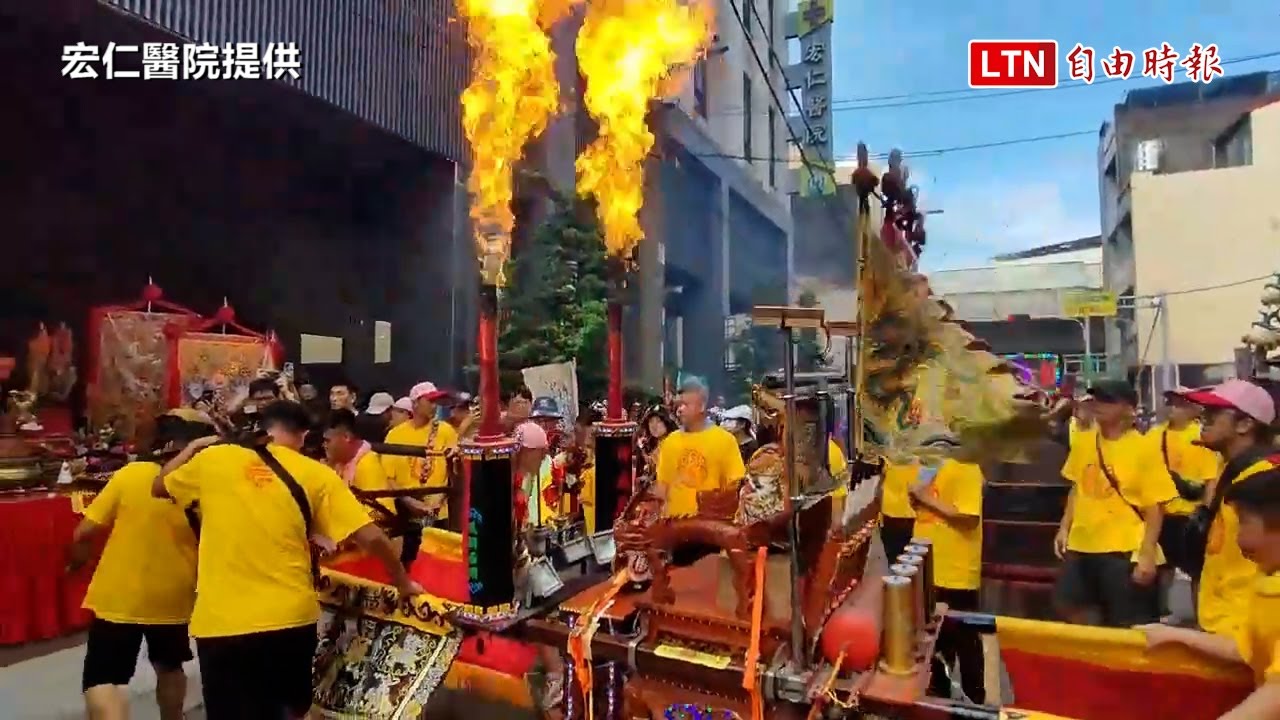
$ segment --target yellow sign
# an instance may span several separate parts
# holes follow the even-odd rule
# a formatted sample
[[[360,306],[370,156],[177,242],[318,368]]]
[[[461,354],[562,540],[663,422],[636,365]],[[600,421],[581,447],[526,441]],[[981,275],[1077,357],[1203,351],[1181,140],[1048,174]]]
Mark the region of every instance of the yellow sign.
[[[731,665],[731,658],[727,656],[708,653],[670,644],[661,644],[655,648],[654,654],[660,657],[679,660],[716,669],[723,669]]]
[[[1114,292],[1104,291],[1081,291],[1066,294],[1062,300],[1063,314],[1068,317],[1114,317],[1117,313],[1117,297]]]
[[[832,22],[834,17],[834,0],[801,0],[796,15],[796,29],[798,37],[802,37]]]

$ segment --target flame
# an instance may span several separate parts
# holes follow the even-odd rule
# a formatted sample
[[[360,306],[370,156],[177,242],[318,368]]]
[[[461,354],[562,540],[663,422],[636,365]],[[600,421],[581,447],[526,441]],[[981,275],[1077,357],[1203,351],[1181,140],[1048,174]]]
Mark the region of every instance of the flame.
[[[470,210],[485,284],[503,285],[502,267],[510,252],[510,240],[513,227],[514,166],[523,156],[526,143],[542,133],[559,104],[559,88],[554,69],[555,57],[547,30],[580,0],[456,0],[459,14],[467,20],[467,39],[474,53],[472,81],[462,94],[464,132],[472,148],[472,167],[467,186],[472,198]]]
[[[661,96],[673,71],[698,59],[711,36],[713,18],[708,1],[690,3],[686,0],[591,0],[576,45],[576,54],[586,82],[585,105],[600,127],[598,137],[576,160],[579,194],[595,196],[608,252],[628,260],[643,235],[638,215],[643,203],[643,164],[656,139],[646,124],[649,101]]]

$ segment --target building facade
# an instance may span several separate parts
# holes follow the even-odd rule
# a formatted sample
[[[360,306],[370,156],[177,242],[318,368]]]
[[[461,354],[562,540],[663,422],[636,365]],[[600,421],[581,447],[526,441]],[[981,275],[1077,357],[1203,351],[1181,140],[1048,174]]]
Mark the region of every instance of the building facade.
[[[0,321],[0,349],[21,344],[38,323],[68,322],[82,354],[89,306],[132,301],[150,276],[175,301],[210,315],[226,298],[246,326],[276,332],[291,358],[320,386],[342,376],[368,388],[404,389],[417,380],[458,383],[474,344],[474,265],[461,186],[466,151],[457,104],[469,63],[465,40],[448,0],[363,4],[313,2],[242,3],[229,0],[70,0],[56,3],[10,3],[0,10],[8,32],[0,51],[11,70],[1,82],[10,110],[5,115],[4,235],[29,250],[0,265],[0,304],[11,310]],[[143,45],[254,43],[260,52],[270,43],[294,43],[299,50],[297,78],[168,80],[104,76],[109,66],[95,61],[96,78],[58,76],[67,47],[82,43],[103,54],[115,43],[115,70],[137,72]],[[318,359],[302,357],[305,335],[341,352]]]
[[[718,0],[715,34],[707,55],[691,69],[681,92],[653,112],[651,119],[658,140],[647,175],[646,204],[641,217],[647,236],[639,250],[640,281],[629,323],[627,363],[629,379],[649,388],[661,388],[663,379],[681,373],[705,377],[718,395],[725,391],[727,344],[732,334],[732,318],[748,315],[753,304],[786,302],[790,275],[792,227],[788,198],[790,177],[785,162],[786,120],[776,109],[769,86],[786,97],[781,64],[786,58],[785,3],[767,0],[722,0]],[[762,73],[756,59],[757,53],[768,72]]]
[[[1122,297],[1120,314],[1108,326],[1107,349],[1111,362],[1124,368],[1153,397],[1170,384],[1194,385],[1215,381],[1234,373],[1234,351],[1254,318],[1263,282],[1248,282],[1280,267],[1280,222],[1270,198],[1280,164],[1280,132],[1274,100],[1280,97],[1280,73],[1254,73],[1203,85],[1189,83],[1131,91],[1100,132],[1099,181],[1105,287]]]

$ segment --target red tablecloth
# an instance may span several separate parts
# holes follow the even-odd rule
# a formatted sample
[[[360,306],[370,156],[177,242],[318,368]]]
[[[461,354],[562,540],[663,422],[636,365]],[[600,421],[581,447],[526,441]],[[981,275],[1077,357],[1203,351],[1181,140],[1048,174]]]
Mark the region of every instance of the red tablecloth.
[[[69,497],[45,493],[0,497],[0,645],[12,645],[63,636],[87,627],[92,615],[80,607],[92,573],[89,567],[71,577],[65,571],[65,552],[80,518],[73,511]]]

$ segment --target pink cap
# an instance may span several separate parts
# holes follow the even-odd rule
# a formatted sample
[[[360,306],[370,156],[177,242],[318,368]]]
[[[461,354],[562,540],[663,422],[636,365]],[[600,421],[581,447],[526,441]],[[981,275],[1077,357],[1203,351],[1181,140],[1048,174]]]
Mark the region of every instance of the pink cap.
[[[1219,385],[1188,392],[1182,395],[1189,401],[1204,407],[1215,408],[1228,408],[1235,409],[1268,426],[1276,420],[1276,407],[1272,396],[1262,387],[1243,380],[1229,380]]]
[[[409,399],[414,402],[421,398],[425,398],[429,400],[437,400],[448,395],[448,393],[440,390],[431,382],[422,382],[413,386],[409,394]]]
[[[536,449],[546,449],[549,445],[548,437],[544,429],[535,423],[527,421],[519,425],[515,430],[515,439],[521,448]]]

